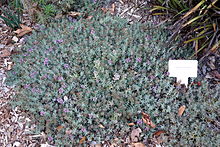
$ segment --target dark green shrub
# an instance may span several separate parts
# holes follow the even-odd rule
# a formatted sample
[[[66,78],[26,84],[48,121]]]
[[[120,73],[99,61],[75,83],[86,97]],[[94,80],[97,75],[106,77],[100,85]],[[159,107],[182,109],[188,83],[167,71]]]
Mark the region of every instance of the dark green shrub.
[[[93,141],[98,143],[104,141],[110,141],[116,138],[121,139],[130,132],[130,128],[127,123],[134,122],[138,122],[134,127],[140,127],[143,131],[141,136],[143,140],[151,136],[157,130],[165,130],[169,136],[168,145],[189,146],[187,145],[203,146],[210,145],[215,146],[219,143],[218,132],[208,127],[214,122],[218,123],[219,119],[219,86],[215,89],[209,89],[205,81],[202,82],[202,86],[190,86],[188,93],[180,93],[173,85],[173,79],[168,78],[167,71],[168,60],[172,57],[179,58],[188,57],[189,53],[183,53],[181,48],[174,51],[175,45],[171,48],[164,48],[164,43],[168,37],[168,32],[162,27],[154,28],[149,24],[136,24],[128,25],[127,21],[117,17],[105,16],[97,14],[91,14],[94,16],[90,21],[82,19],[74,23],[70,23],[64,20],[58,23],[55,23],[50,27],[40,32],[34,32],[32,36],[27,39],[27,43],[22,49],[22,54],[14,56],[15,67],[8,74],[8,84],[12,84],[16,86],[17,92],[11,106],[18,106],[31,114],[38,125],[35,133],[39,134],[43,130],[47,135],[50,144],[63,145],[79,145],[79,141],[82,137],[86,137],[85,143],[89,144]],[[152,120],[157,126],[155,129],[151,129],[140,121],[141,117],[141,112],[146,112],[151,116]],[[177,116],[178,107],[185,104],[187,108],[182,117]],[[98,127],[101,123],[105,128]]]

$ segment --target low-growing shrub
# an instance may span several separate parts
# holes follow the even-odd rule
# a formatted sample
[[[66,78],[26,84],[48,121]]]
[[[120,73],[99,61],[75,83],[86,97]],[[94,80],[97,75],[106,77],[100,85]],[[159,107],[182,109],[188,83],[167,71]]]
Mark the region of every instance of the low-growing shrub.
[[[119,143],[123,143],[123,138],[130,133],[131,129],[137,127],[142,128],[141,138],[144,140],[152,136],[155,131],[161,130],[165,130],[168,136],[168,140],[163,144],[181,146],[216,146],[219,142],[219,127],[215,124],[219,124],[219,86],[214,89],[209,88],[205,81],[201,81],[202,85],[192,85],[186,93],[181,93],[173,84],[173,79],[169,78],[167,71],[169,58],[186,58],[192,53],[183,53],[181,49],[175,49],[175,44],[170,48],[164,48],[164,43],[167,39],[169,33],[162,27],[155,28],[150,24],[144,24],[136,23],[129,25],[127,21],[123,19],[106,15],[102,15],[96,12],[91,20],[86,20],[82,19],[73,23],[64,20],[50,25],[52,26],[39,32],[34,32],[27,40],[26,44],[21,50],[22,53],[13,57],[15,64],[12,71],[8,73],[7,83],[12,84],[16,86],[17,92],[11,106],[18,106],[30,114],[37,125],[36,135],[45,131],[49,143],[57,145],[79,145],[79,143],[91,144],[112,140],[118,137]],[[141,111],[149,114],[152,120],[156,124],[156,128],[151,128],[141,121]],[[178,110],[181,105],[186,105],[186,109],[184,113],[180,118],[178,115]],[[128,126],[127,124],[132,122],[136,124],[133,126]],[[82,137],[86,137],[85,141]]]

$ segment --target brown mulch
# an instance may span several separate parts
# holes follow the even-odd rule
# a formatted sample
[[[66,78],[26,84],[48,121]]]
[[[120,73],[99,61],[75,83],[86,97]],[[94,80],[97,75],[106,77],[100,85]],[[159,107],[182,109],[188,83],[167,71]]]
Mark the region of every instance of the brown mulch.
[[[15,92],[13,86],[11,87],[5,84],[5,79],[7,78],[6,73],[13,68],[13,63],[11,57],[14,51],[21,47],[24,43],[24,37],[17,37],[13,30],[4,23],[2,19],[0,19],[0,147],[33,147],[40,146],[46,144],[45,139],[45,134],[32,134],[31,132],[35,129],[35,125],[31,123],[31,117],[27,116],[23,111],[19,110],[19,108],[11,108],[9,103],[13,100],[13,97]],[[27,14],[24,14],[24,24],[28,26],[33,27],[30,20],[28,18]]]

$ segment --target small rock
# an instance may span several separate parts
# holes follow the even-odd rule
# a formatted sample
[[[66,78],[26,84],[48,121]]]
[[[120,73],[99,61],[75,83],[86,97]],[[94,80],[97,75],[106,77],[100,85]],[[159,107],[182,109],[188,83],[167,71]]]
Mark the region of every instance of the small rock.
[[[14,131],[14,127],[12,126],[9,127],[9,132],[13,132]]]
[[[28,122],[32,121],[28,118],[24,119]]]
[[[6,46],[4,44],[0,44],[0,49],[4,48]]]
[[[139,136],[142,131],[140,128],[139,128],[132,130],[131,134],[131,138],[132,142],[137,142],[139,140]]]
[[[215,56],[210,56],[208,59],[212,62],[214,63],[215,61]]]
[[[205,77],[205,78],[210,79],[214,78],[208,73]]]
[[[66,96],[64,96],[64,101],[67,101],[68,99],[68,97]]]
[[[131,143],[131,141],[130,137],[126,137],[125,142],[126,143]]]
[[[17,43],[19,39],[15,36],[12,38],[13,41]]]
[[[24,43],[25,42],[25,38],[24,37],[20,39],[19,42],[20,43]]]
[[[3,89],[5,93],[9,92],[11,90],[7,87],[4,87]],[[5,77],[4,76],[4,78],[5,78]]]
[[[13,147],[17,147],[21,145],[21,143],[17,141],[15,141],[13,145]]]
[[[114,81],[115,79],[115,81],[120,79],[120,75],[117,73],[116,73],[113,78]]]
[[[206,66],[203,66],[202,69],[203,75],[206,75]]]

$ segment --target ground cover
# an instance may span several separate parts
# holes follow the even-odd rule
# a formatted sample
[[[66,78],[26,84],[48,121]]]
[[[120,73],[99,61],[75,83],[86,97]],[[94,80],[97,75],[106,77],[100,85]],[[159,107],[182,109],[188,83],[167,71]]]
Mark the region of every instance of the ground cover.
[[[82,19],[74,23],[69,22],[65,20],[55,23],[39,32],[35,32],[28,38],[19,55],[14,56],[13,60],[17,63],[14,67],[8,74],[7,82],[16,86],[16,97],[11,104],[17,106],[31,114],[35,119],[37,126],[36,135],[44,130],[50,143],[56,145],[72,145],[100,143],[118,138],[118,144],[124,143],[123,137],[132,129],[137,127],[141,129],[141,138],[132,141],[145,141],[152,137],[158,131],[163,131],[166,141],[161,141],[168,145],[203,145],[212,143],[213,146],[217,145],[219,140],[214,137],[218,133],[209,128],[209,123],[218,121],[219,100],[218,98],[219,90],[218,86],[214,89],[209,88],[206,81],[199,81],[203,84],[190,85],[189,89],[184,91],[180,91],[181,87],[175,86],[173,80],[168,77],[167,68],[169,58],[187,58],[191,52],[185,52],[180,48],[174,50],[175,44],[170,48],[164,48],[165,42],[170,34],[161,26],[156,28],[149,24],[145,24],[135,23],[131,25],[125,20],[95,11],[92,19]],[[178,109],[182,106],[187,107],[185,113],[178,116]],[[134,122],[132,126],[127,125]]]
[[[219,91],[219,85],[215,82],[214,87],[209,85],[206,80],[202,80],[201,76],[192,81],[188,90],[176,85],[173,79],[168,78],[167,67],[167,62],[169,58],[184,59],[189,58],[189,52],[184,52],[174,44],[171,48],[164,48],[164,43],[170,34],[165,25],[155,24],[133,24],[132,17],[141,21],[145,20],[134,13],[138,4],[124,10],[113,5],[109,8],[102,8],[103,13],[109,12],[113,14],[117,11],[122,11],[121,17],[125,14],[129,17],[129,21],[106,15],[98,16],[88,13],[79,21],[72,19],[59,21],[48,27],[38,27],[31,37],[21,39],[25,46],[14,52],[20,54],[12,57],[15,64],[11,69],[11,62],[4,57],[4,64],[7,63],[5,69],[12,70],[8,74],[7,84],[16,85],[16,90],[11,103],[14,106],[21,106],[23,114],[31,116],[32,121],[25,119],[25,125],[20,122],[22,118],[17,116],[17,107],[9,115],[7,104],[0,108],[5,117],[11,117],[12,122],[18,121],[19,127],[33,127],[32,124],[37,124],[37,129],[31,129],[32,138],[41,138],[41,143],[46,142],[52,145],[61,145],[66,144],[72,139],[71,144],[80,145],[118,145],[149,146],[155,144],[180,146],[181,145],[210,145],[215,146],[220,143],[217,138],[219,134]],[[213,72],[217,66],[218,60],[211,58],[207,62]],[[14,129],[8,125],[7,136],[14,136],[9,133]],[[199,72],[207,72],[203,67]],[[79,17],[79,13],[70,13],[75,15]],[[18,145],[20,140],[12,143]],[[27,141],[27,135],[22,134]]]

